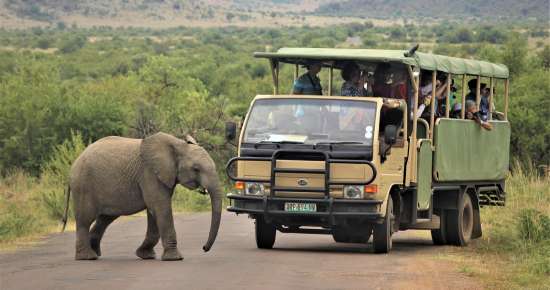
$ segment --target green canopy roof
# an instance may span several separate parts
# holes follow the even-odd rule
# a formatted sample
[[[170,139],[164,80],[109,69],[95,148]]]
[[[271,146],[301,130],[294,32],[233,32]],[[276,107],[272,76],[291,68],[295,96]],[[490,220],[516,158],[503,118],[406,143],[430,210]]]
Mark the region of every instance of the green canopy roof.
[[[276,52],[258,52],[254,53],[254,57],[277,59],[284,62],[288,62],[297,63],[301,60],[315,59],[318,60],[353,60],[364,61],[387,62],[396,62],[420,67],[421,69],[442,71],[453,74],[479,75],[485,77],[508,78],[509,74],[508,69],[505,65],[481,61],[417,52],[413,55],[409,57],[405,56],[406,50],[359,49],[316,48],[281,48]]]

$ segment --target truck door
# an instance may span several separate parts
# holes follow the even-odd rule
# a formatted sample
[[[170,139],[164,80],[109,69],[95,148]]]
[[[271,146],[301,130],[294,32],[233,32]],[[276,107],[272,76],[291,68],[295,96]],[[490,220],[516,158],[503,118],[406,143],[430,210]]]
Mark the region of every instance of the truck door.
[[[427,139],[419,139],[417,149],[417,210],[425,210],[429,209],[430,205],[431,196],[432,180],[432,147],[431,140]]]

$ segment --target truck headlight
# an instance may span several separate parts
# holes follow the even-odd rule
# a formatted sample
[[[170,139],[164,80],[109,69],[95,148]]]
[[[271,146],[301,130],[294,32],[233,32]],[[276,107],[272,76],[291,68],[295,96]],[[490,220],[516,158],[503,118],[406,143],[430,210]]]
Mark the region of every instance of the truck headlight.
[[[344,188],[343,192],[344,194],[344,198],[353,199],[359,199],[363,198],[364,186],[354,185],[345,185]]]
[[[250,195],[264,195],[265,193],[265,189],[263,184],[259,183],[251,182],[253,183],[246,183],[246,187],[245,194]]]

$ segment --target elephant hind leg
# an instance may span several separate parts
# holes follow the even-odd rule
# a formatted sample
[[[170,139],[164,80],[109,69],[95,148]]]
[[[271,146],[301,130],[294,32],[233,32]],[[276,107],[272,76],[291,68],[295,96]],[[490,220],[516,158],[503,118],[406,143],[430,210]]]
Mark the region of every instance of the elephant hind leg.
[[[136,251],[137,256],[143,259],[154,259],[156,255],[154,249],[154,247],[158,244],[160,237],[156,220],[149,210],[147,210],[147,231],[146,236],[142,244]]]
[[[101,249],[100,244],[103,236],[107,227],[115,220],[120,216],[99,215],[96,220],[95,224],[93,226],[90,232],[90,245],[91,247],[97,255],[97,256],[101,256]]]
[[[76,236],[77,234],[76,243],[76,249],[75,260],[96,260],[98,257],[95,251],[92,250],[90,243],[90,234],[89,229],[94,220],[93,216],[89,217],[84,217],[77,215],[76,218]]]

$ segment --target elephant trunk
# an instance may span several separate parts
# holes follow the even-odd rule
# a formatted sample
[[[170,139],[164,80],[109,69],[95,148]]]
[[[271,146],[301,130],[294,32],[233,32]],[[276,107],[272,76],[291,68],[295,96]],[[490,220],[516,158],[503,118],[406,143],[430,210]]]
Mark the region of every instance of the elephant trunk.
[[[208,239],[203,248],[205,252],[209,251],[213,244],[216,238],[219,229],[221,217],[222,207],[222,191],[217,187],[216,189],[209,191],[211,202],[212,211],[211,218],[211,223],[209,235]]]

